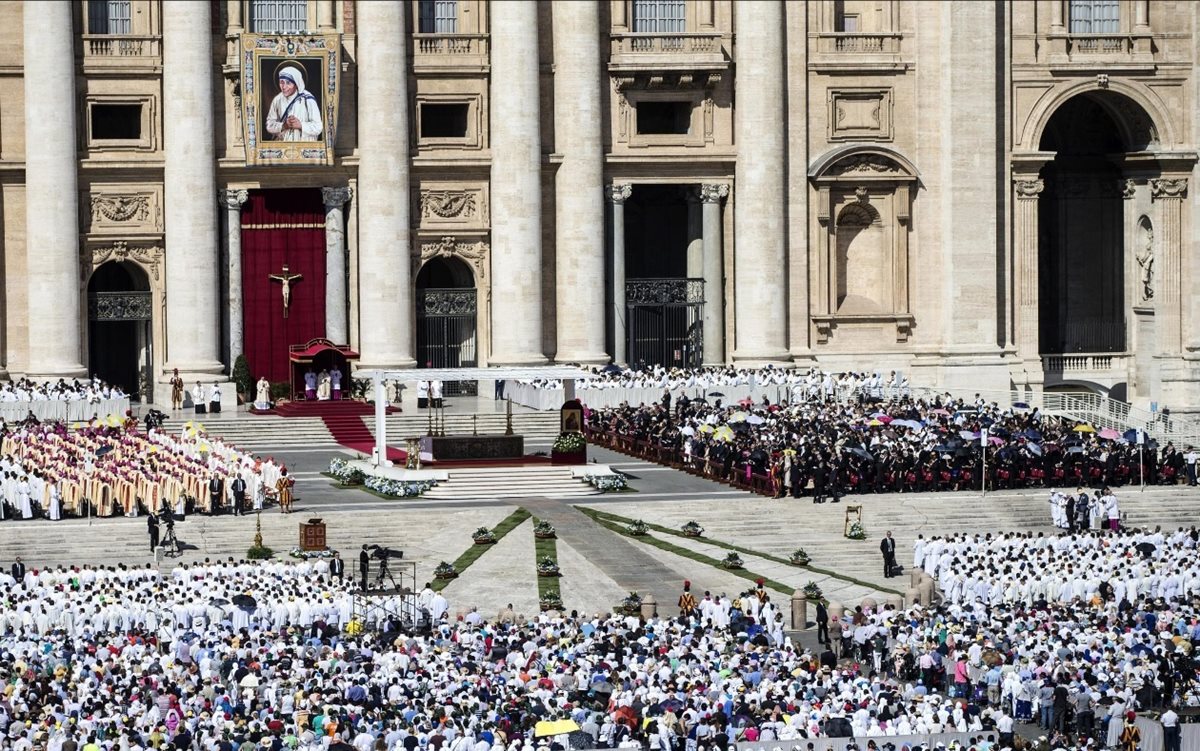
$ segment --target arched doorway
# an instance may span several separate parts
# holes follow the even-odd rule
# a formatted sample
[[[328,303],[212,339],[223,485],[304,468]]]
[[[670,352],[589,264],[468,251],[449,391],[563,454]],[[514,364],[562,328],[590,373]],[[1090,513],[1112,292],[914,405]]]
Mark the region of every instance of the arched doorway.
[[[468,265],[459,259],[449,256],[431,258],[421,269],[416,278],[417,331],[416,344],[418,368],[437,368],[476,367],[478,363],[477,312],[477,294],[473,275]],[[444,393],[448,396],[477,393],[477,381],[444,384]]]
[[[88,284],[88,357],[90,373],[112,384],[118,385],[133,398],[147,402],[152,399],[152,295],[147,274],[136,264],[126,261],[109,261],[96,268]]]
[[[1048,120],[1039,145],[1042,152],[1053,152],[1056,156],[1040,170],[1044,185],[1038,207],[1039,353],[1044,354],[1115,353],[1127,350],[1126,237],[1125,214],[1122,184],[1127,154],[1144,151],[1156,137],[1150,119],[1134,101],[1116,92],[1092,91],[1076,95],[1061,105]]]

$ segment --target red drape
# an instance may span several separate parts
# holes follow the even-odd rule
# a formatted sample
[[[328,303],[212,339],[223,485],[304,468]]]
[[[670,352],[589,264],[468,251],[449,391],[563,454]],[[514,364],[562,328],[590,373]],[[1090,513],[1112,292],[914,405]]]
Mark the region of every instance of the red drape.
[[[243,317],[245,353],[254,381],[264,374],[272,382],[290,380],[289,345],[302,344],[325,333],[325,249],[324,208],[319,189],[252,190],[241,212],[242,234]],[[283,314],[282,284],[268,277],[280,274],[285,263],[289,266],[289,273],[302,275],[302,279],[292,281],[287,319]]]

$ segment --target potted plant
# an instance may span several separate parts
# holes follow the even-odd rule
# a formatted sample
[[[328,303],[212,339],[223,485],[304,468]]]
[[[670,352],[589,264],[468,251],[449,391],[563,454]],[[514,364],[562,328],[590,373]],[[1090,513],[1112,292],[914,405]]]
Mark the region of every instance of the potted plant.
[[[575,431],[561,432],[552,444],[551,453],[552,464],[586,464],[586,440],[581,432]]]
[[[536,539],[554,539],[556,536],[556,531],[553,525],[544,520],[538,520],[534,527],[534,534]]]
[[[642,520],[638,519],[630,524],[628,530],[631,535],[636,536],[643,536],[649,533],[648,525]]]
[[[820,600],[823,595],[822,591],[818,585],[812,581],[810,581],[804,585],[803,590],[804,595],[807,600],[814,601]]]
[[[562,610],[564,606],[558,591],[554,590],[550,590],[540,596],[539,601],[539,606],[541,611]]]
[[[722,566],[727,569],[742,569],[744,565],[743,561],[736,552],[729,552],[721,562]]]
[[[850,524],[850,526],[845,534],[846,538],[854,540],[865,540],[867,536],[866,530],[860,522],[856,521]]]
[[[691,520],[684,524],[681,529],[684,536],[691,537],[701,537],[704,532],[704,528],[695,521]]]
[[[537,573],[539,577],[557,577],[561,575],[559,566],[555,560],[549,556],[544,556],[537,562]]]
[[[642,598],[637,591],[631,591],[616,608],[617,612],[623,615],[639,616],[641,614]]]
[[[434,578],[440,580],[449,580],[457,578],[458,572],[454,565],[442,560],[435,569],[434,574]]]
[[[793,565],[802,566],[806,566],[810,563],[811,559],[804,548],[799,548],[791,554],[789,560]]]
[[[239,403],[247,403],[253,401],[252,396],[254,392],[254,383],[250,371],[247,359],[244,354],[239,354],[235,360],[231,378],[235,384]]]
[[[493,531],[486,527],[480,527],[471,535],[475,545],[487,545],[496,543],[497,539]]]

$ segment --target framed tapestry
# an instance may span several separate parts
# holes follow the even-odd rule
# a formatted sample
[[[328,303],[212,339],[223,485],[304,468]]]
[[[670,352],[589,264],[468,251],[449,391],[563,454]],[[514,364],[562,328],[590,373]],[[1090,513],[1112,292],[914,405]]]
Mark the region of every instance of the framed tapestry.
[[[241,36],[241,61],[242,121],[247,164],[300,164],[309,165],[332,164],[337,131],[340,76],[340,36],[336,34],[287,36],[247,34]]]

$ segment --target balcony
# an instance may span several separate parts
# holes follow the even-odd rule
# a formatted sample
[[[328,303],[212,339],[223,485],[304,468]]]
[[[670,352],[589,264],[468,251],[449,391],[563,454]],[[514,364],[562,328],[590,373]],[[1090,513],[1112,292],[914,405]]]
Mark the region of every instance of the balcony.
[[[1068,53],[1072,55],[1124,55],[1132,52],[1134,46],[1133,37],[1125,35],[1113,34],[1115,35],[1072,35],[1067,38],[1068,48]]]
[[[815,37],[815,48],[810,60],[810,69],[824,71],[895,71],[907,68],[900,58],[902,34],[898,32],[824,32],[810,36]]]
[[[127,65],[133,61],[149,62],[154,61],[161,56],[161,36],[109,35],[82,35],[82,47],[85,64],[104,65]]]
[[[689,70],[713,70],[727,68],[729,64],[728,35],[718,32],[696,32],[692,33],[615,33],[610,36],[610,71]]]
[[[1126,381],[1132,358],[1128,353],[1121,352],[1094,353],[1046,354],[1041,356],[1046,386],[1053,386],[1068,382],[1077,382],[1084,381],[1099,384],[1108,388]]]
[[[1147,33],[1112,33],[1092,34],[1073,33],[1069,34],[1052,34],[1048,36],[1045,52],[1052,69],[1071,70],[1088,70],[1101,69],[1113,64],[1120,65],[1122,69],[1138,69],[1153,65],[1154,56],[1151,35]]]
[[[414,73],[485,73],[489,67],[489,39],[487,34],[455,34],[420,33],[412,35],[412,50]]]
[[[840,32],[820,34],[819,51],[832,54],[895,54],[899,52],[900,33],[888,32]]]

